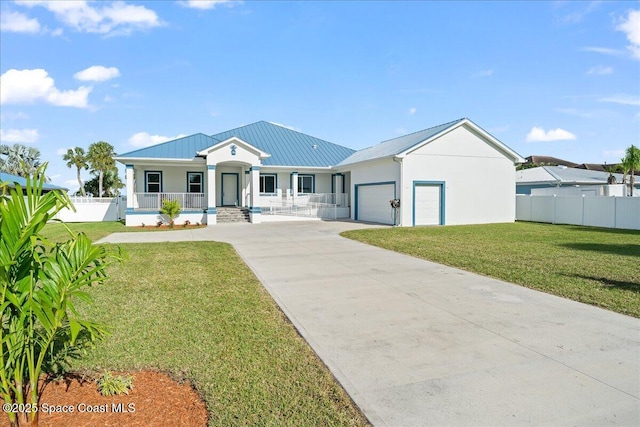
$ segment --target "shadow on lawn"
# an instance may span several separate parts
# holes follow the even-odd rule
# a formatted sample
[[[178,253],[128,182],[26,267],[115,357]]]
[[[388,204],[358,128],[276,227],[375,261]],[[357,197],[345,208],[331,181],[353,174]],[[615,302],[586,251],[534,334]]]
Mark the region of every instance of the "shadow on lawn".
[[[623,290],[627,290],[636,293],[640,293],[640,282],[635,282],[615,280],[603,277],[599,277],[583,275],[568,274],[564,274],[565,276],[572,277],[576,277],[592,281],[596,281],[606,287],[617,288]]]
[[[600,252],[618,255],[622,255],[640,257],[640,244],[616,244],[594,243],[561,243],[559,246],[577,250]]]
[[[568,225],[564,226],[569,230],[578,231],[595,232],[611,234],[634,235],[640,236],[640,230],[623,229],[607,228],[587,226]]]

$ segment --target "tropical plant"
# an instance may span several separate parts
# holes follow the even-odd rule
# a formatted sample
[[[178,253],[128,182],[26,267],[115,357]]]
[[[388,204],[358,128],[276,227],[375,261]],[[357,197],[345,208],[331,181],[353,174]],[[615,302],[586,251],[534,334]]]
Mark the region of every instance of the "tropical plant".
[[[105,173],[115,168],[115,162],[114,158],[116,154],[112,145],[104,141],[100,141],[90,145],[87,156],[87,160],[91,166],[92,172],[98,174],[98,197],[103,197],[103,181]]]
[[[96,380],[98,390],[102,396],[108,396],[125,394],[129,395],[129,390],[133,388],[133,376],[122,376],[118,375],[114,376],[111,372],[106,372]]]
[[[75,166],[77,170],[77,178],[79,186],[80,195],[84,196],[86,195],[83,182],[81,176],[81,169],[88,169],[87,156],[83,148],[79,147],[75,147],[74,149],[68,149],[67,153],[62,157],[66,162],[67,167],[71,168],[71,167]]]
[[[617,180],[613,173],[618,171],[619,167],[618,165],[606,165],[605,163],[604,167],[605,171],[609,173],[609,176],[607,180],[607,184],[611,185],[613,184],[617,184]]]
[[[28,147],[22,144],[15,144],[11,146],[5,145],[0,146],[0,171],[10,174],[24,177],[35,174],[41,164],[40,159],[40,151],[34,147]]]
[[[120,189],[124,188],[124,184],[120,178],[116,166],[114,168],[105,172],[103,176],[103,195],[106,197],[113,197],[119,195]],[[95,175],[95,177],[87,181],[84,186],[86,193],[96,195],[101,194],[99,188],[99,177]]]
[[[159,212],[169,218],[169,227],[173,229],[175,218],[180,214],[180,204],[178,200],[170,200],[166,199],[162,201],[162,208]]]
[[[628,172],[630,180],[630,195],[633,196],[634,187],[635,181],[635,172],[640,170],[640,149],[633,144],[625,150],[625,157],[621,159],[622,163],[622,167],[624,172],[623,183],[626,183],[626,176]]]
[[[25,189],[18,184],[0,199],[0,306],[2,310],[2,322],[0,330],[0,394],[13,411],[5,411],[12,426],[38,424],[39,382],[41,374],[58,374],[66,368],[71,359],[80,357],[81,353],[105,334],[105,326],[91,321],[83,317],[75,303],[92,304],[91,298],[85,289],[89,286],[105,283],[106,269],[119,255],[109,253],[105,247],[92,245],[91,240],[83,233],[75,235],[69,230],[69,240],[54,245],[44,237],[42,232],[48,221],[52,221],[60,210],[73,207],[67,195],[61,191],[42,192],[46,163],[36,171],[36,178],[27,177]]]

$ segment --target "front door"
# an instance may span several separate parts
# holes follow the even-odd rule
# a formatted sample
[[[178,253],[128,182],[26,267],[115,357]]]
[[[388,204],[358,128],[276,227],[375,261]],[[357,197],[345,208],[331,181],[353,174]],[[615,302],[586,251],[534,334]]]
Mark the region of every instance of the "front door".
[[[222,173],[222,206],[238,206],[238,173]]]

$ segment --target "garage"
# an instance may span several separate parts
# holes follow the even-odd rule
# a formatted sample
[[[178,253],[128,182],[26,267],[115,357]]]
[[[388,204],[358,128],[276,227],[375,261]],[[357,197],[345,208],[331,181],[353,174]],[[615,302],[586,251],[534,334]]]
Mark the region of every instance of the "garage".
[[[414,225],[443,225],[443,184],[439,183],[414,183]]]
[[[356,185],[356,219],[362,221],[372,222],[394,225],[393,210],[390,205],[390,200],[396,198],[395,183],[384,183],[364,184]]]

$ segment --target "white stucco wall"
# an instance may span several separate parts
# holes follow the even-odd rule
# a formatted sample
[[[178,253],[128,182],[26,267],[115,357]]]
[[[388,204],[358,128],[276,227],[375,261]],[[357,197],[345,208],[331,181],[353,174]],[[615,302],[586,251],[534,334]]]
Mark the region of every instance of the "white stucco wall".
[[[413,181],[445,181],[445,225],[505,222],[513,222],[515,218],[515,167],[513,162],[466,127],[459,127],[411,153],[403,161],[403,182],[400,196],[402,205],[401,214],[401,225],[412,226],[413,202]]]
[[[390,158],[380,159],[353,165],[350,168],[350,172],[344,174],[348,176],[348,182],[349,186],[344,188],[349,193],[351,210],[351,219],[355,219],[355,186],[361,184],[367,184],[385,182],[395,182],[397,195],[400,190],[399,184],[400,178],[400,164]]]

